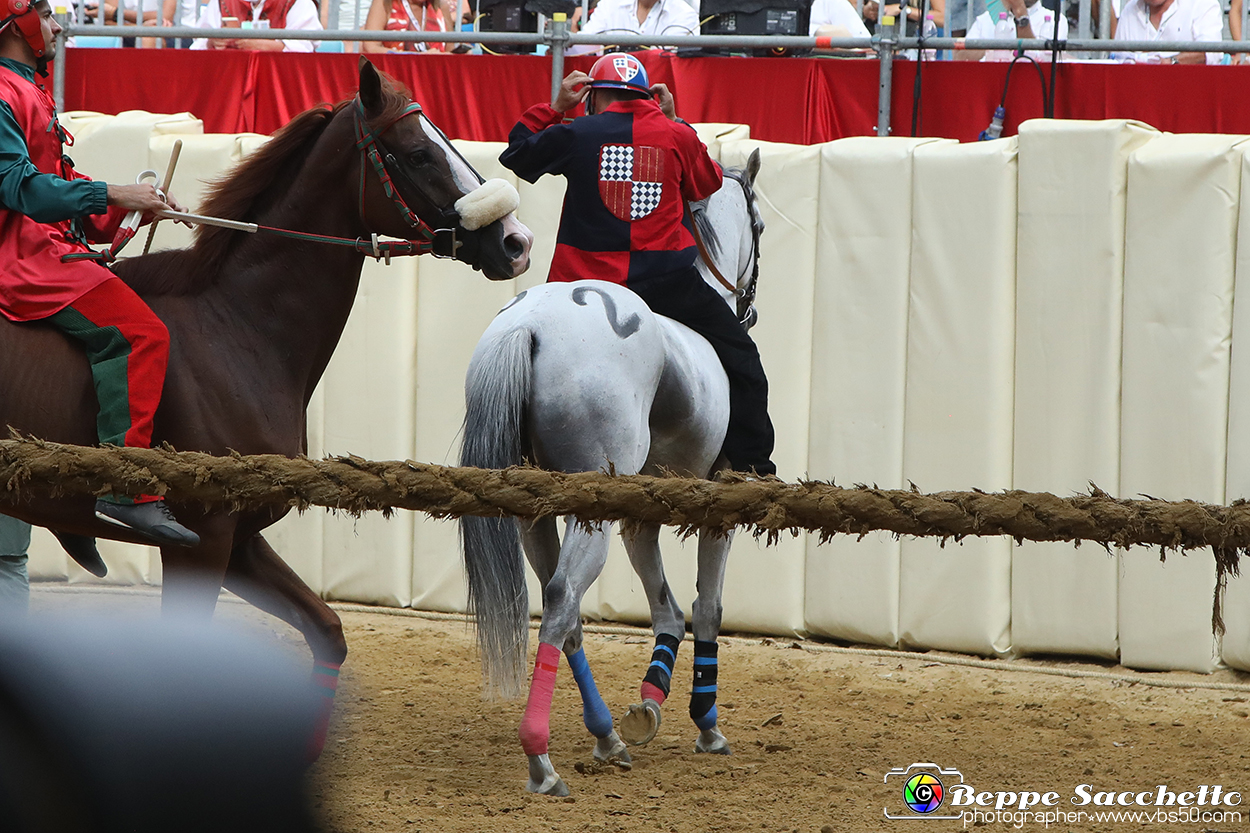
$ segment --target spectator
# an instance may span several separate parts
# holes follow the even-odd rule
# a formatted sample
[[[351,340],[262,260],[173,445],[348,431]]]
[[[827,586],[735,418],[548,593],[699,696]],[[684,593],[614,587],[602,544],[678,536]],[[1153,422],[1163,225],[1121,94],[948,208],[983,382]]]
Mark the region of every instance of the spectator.
[[[197,25],[201,28],[223,29],[223,19],[230,18],[237,22],[248,22],[252,27],[262,28],[306,30],[322,31],[317,7],[312,0],[210,0],[202,9]],[[201,39],[193,41],[192,49],[236,49],[268,51],[313,52],[317,42],[312,40],[212,39]]]
[[[850,0],[815,0],[810,11],[809,36],[826,35],[837,37],[871,37],[869,32],[858,12],[855,3]]]
[[[913,3],[909,2],[907,9],[905,35],[911,37],[917,36],[921,30],[921,23],[925,17],[919,2]],[[929,0],[928,13],[932,15],[935,25],[940,28],[945,26],[945,0]],[[881,9],[877,0],[866,0],[863,4],[863,16],[866,21],[872,21],[874,32]],[[887,3],[884,8],[884,15],[898,17],[901,7],[900,3]]]
[[[1007,14],[1014,19],[1016,37],[1025,39],[1054,37],[1054,12],[1046,8],[1040,0],[1003,0],[1003,5]],[[995,20],[991,20],[991,12],[985,11],[975,21],[965,37],[972,39],[991,39],[995,37]],[[986,50],[964,49],[953,52],[955,60],[977,61],[984,60]],[[1066,40],[1068,33],[1068,22],[1065,16],[1059,15],[1058,21],[1059,27],[1058,40]],[[1025,55],[1039,61],[1050,60],[1051,52],[1028,50]],[[1053,18],[1047,23],[1047,17]]]
[[[1219,0],[1124,0],[1114,36],[1114,40],[1149,41],[1218,42],[1222,40],[1223,20]],[[1223,53],[1181,52],[1126,52],[1112,54],[1127,62],[1185,64],[1219,64],[1223,62]],[[1241,9],[1237,8],[1237,20]]]
[[[191,27],[196,25],[199,9],[197,0],[163,0],[162,7],[162,25],[171,26],[184,26]],[[166,39],[165,46],[169,48],[188,48],[193,42],[189,39]]]
[[[699,15],[693,7],[682,0],[601,0],[592,12],[589,19],[581,30],[582,34],[618,33],[636,35],[672,36],[677,35],[699,35]],[[602,47],[590,45],[580,45],[569,48],[566,54],[602,53]]]
[[[987,10],[985,0],[971,0],[972,12],[969,17],[969,0],[950,0],[945,9],[945,19],[949,27],[949,34],[953,37],[964,37],[969,29],[972,22]]]
[[[404,31],[447,32],[446,20],[440,0],[372,0],[363,29],[375,31]],[[390,42],[364,41],[361,47],[364,53],[377,53],[391,51],[423,52],[428,51],[445,51],[444,43]]]

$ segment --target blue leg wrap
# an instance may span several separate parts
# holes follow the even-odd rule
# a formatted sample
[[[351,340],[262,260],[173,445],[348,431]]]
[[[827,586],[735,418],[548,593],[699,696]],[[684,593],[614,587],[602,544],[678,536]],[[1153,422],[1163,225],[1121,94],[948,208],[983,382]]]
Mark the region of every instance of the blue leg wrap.
[[[707,730],[715,727],[717,722],[717,710],[716,706],[718,665],[717,656],[718,643],[714,641],[703,641],[695,640],[694,679],[690,703],[690,716],[700,730]]]
[[[589,732],[597,738],[607,737],[613,731],[613,718],[597,689],[583,649],[579,649],[576,653],[568,656],[568,661],[583,700],[583,721]]]

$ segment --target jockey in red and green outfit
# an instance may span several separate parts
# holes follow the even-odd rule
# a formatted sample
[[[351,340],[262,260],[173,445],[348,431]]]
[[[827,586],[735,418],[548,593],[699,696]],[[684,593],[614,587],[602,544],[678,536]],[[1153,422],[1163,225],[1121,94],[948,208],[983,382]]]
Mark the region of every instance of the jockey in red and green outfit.
[[[165,378],[170,339],[164,325],[133,290],[100,263],[80,256],[91,252],[86,242],[110,242],[128,210],[148,212],[179,207],[150,185],[111,185],[95,182],[74,171],[61,149],[66,135],[57,120],[53,100],[34,78],[55,52],[55,35],[60,31],[46,0],[0,0],[0,313],[13,322],[47,322],[81,344],[88,355],[99,405],[97,429],[101,443],[148,448]],[[109,497],[97,501],[95,513],[99,519],[131,530],[153,543],[196,546],[199,537],[176,521],[162,499]]]

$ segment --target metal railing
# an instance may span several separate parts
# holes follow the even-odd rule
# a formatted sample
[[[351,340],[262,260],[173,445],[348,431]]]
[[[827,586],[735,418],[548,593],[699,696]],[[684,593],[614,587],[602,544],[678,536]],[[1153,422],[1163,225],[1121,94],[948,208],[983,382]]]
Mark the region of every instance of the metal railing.
[[[437,32],[357,30],[213,29],[179,26],[74,24],[64,19],[58,52],[64,54],[65,39],[77,36],[145,38],[263,40],[359,41],[539,46],[545,45],[552,64],[552,95],[553,101],[564,75],[564,57],[569,47],[583,45],[600,46],[689,48],[743,50],[764,49],[806,50],[810,49],[859,50],[875,53],[880,61],[877,136],[889,136],[894,60],[899,52],[913,50],[1000,50],[1098,54],[1146,52],[1250,53],[1250,41],[1191,42],[1187,41],[1113,41],[1106,39],[1077,38],[1055,41],[1045,38],[1023,39],[974,39],[943,37],[918,38],[900,34],[900,21],[871,37],[820,38],[804,36],[573,34],[566,20],[548,19],[542,33],[489,32],[483,31]],[[65,61],[56,61],[54,71],[54,98],[59,109],[64,105]]]

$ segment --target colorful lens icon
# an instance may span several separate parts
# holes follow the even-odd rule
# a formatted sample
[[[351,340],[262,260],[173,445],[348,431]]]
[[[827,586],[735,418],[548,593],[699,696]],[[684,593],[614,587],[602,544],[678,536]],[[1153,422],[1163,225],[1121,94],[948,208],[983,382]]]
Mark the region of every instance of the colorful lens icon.
[[[914,775],[905,782],[903,790],[903,798],[907,805],[916,813],[925,814],[934,812],[941,806],[944,795],[944,789],[940,780],[932,774],[927,772],[922,772]]]

